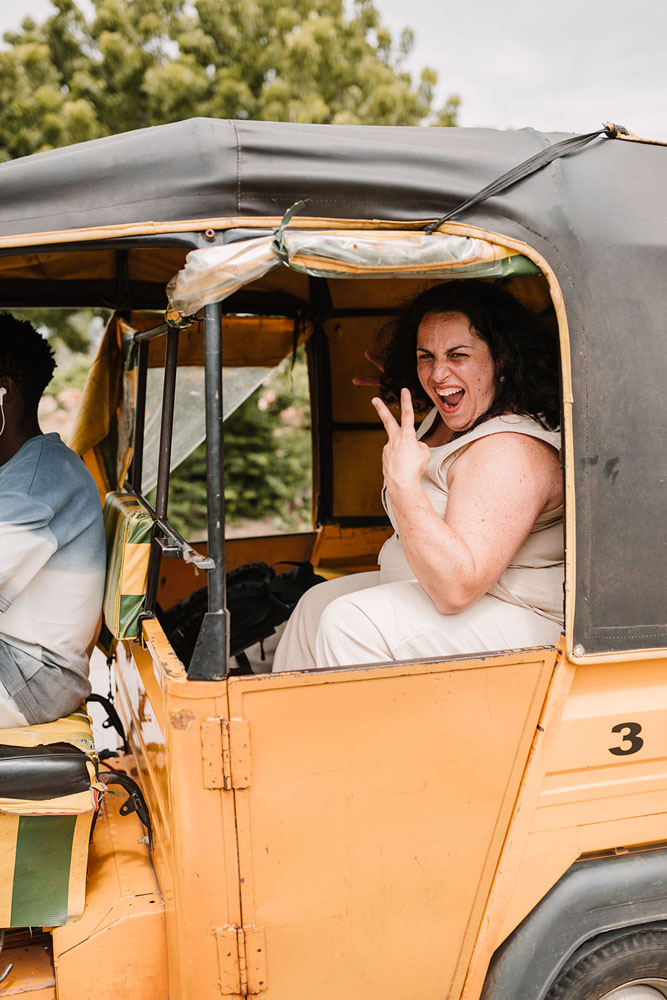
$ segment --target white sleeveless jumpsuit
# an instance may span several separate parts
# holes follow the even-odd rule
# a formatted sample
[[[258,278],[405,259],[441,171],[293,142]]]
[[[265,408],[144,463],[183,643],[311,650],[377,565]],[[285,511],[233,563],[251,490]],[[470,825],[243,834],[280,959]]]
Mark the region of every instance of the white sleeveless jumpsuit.
[[[495,585],[487,593],[463,611],[452,615],[441,614],[417,581],[409,565],[396,530],[379,553],[380,572],[354,574],[317,585],[303,596],[288,622],[274,657],[273,672],[489,652],[511,648],[555,644],[562,630],[564,562],[563,506],[538,516],[529,535]],[[547,431],[533,418],[511,414],[492,418],[446,445],[431,448],[431,458],[421,483],[436,512],[444,518],[448,499],[447,472],[453,461],[474,441],[491,434],[508,432],[532,435],[560,451],[560,431]],[[417,436],[424,435],[437,415],[434,409],[423,421]],[[397,529],[387,496],[383,499],[392,524]]]

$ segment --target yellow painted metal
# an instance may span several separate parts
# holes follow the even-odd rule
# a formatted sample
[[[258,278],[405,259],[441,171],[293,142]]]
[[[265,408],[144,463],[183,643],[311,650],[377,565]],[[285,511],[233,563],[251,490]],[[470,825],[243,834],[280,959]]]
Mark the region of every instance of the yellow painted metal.
[[[369,430],[351,430],[336,432],[333,436],[333,458],[334,466],[333,511],[334,517],[354,516],[359,517],[386,516],[381,500],[382,478],[382,449],[386,441],[386,433],[380,428]]]
[[[42,943],[37,943],[3,949],[0,961],[2,970],[10,963],[13,967],[8,977],[0,985],[0,1000],[11,997],[26,996],[31,1000],[56,1000],[55,978],[52,955],[49,948]]]
[[[68,895],[68,919],[77,919],[83,914],[86,899],[89,844],[93,819],[93,813],[76,816],[71,853]]]
[[[18,833],[19,815],[0,815],[0,914],[11,914],[14,875],[16,858],[16,845]]]
[[[225,546],[227,570],[231,570],[249,562],[264,561],[271,565],[280,562],[296,562],[311,558],[316,531],[309,531],[292,534],[281,534],[228,539]]]
[[[264,927],[246,926],[243,930],[244,954],[246,970],[247,995],[254,995],[266,992],[268,985],[268,977],[266,965],[266,948]]]
[[[211,720],[229,719],[225,682],[190,682],[156,621],[146,621],[143,626],[146,649],[137,642],[121,644],[117,674],[119,708],[129,727],[129,738],[136,757],[138,777],[153,816],[155,831],[153,861],[165,902],[170,1000],[186,1000],[218,995],[220,974],[219,928],[241,926],[238,867],[233,792],[211,785]]]
[[[55,929],[52,934],[58,1000],[113,1000],[134,994],[139,983],[142,1000],[163,1000],[167,995],[166,957],[164,922],[164,903],[158,887],[141,825],[135,814],[120,816],[119,809],[124,799],[122,795],[105,795],[90,849],[86,908],[80,920]],[[116,765],[119,769],[131,764],[131,758],[122,758]]]
[[[228,757],[228,750],[223,744],[223,720],[219,718],[201,720],[202,757],[203,777],[204,787],[210,789],[223,788],[227,787],[227,781],[231,782],[230,768],[225,768],[225,752]]]
[[[230,716],[250,725],[253,778],[247,788],[235,789],[243,924],[263,927],[266,935],[267,1000],[383,996],[422,999],[426,982],[434,995],[448,995],[457,963],[477,929],[555,660],[554,651],[540,650],[463,660],[232,679],[229,683]]]
[[[549,852],[543,853],[541,872],[527,871],[525,864],[525,847],[550,758],[558,735],[562,713],[572,685],[574,670],[559,647],[556,667],[536,730],[512,816],[509,824],[472,955],[468,964],[462,956],[457,968],[455,996],[459,995],[459,986],[464,983],[462,997],[466,1000],[479,1000],[489,962],[494,951],[508,934],[507,912],[519,902],[522,918],[541,897],[527,899],[537,881],[549,879],[548,889],[554,884],[576,857],[569,852],[570,842],[564,837],[559,844],[561,851],[556,851],[556,864]]]
[[[222,320],[222,337],[223,367],[261,366],[266,367],[275,367],[294,350],[294,320],[281,317],[224,316]],[[179,332],[178,357],[178,366],[204,366],[203,324],[202,320]],[[163,368],[165,359],[165,338],[156,338],[149,342],[148,361],[149,367]],[[313,332],[310,324],[303,324],[300,329],[297,344],[303,344]],[[161,318],[156,316],[153,325],[157,325]]]
[[[667,815],[667,660],[588,666],[575,665],[561,650],[556,670],[494,881],[463,992],[463,1000],[478,1000],[491,954],[577,859],[583,856],[664,845]],[[636,736],[622,724],[630,722],[641,728]],[[633,753],[611,753],[619,748]]]
[[[218,949],[219,971],[219,988],[223,996],[240,996],[242,987],[239,957],[239,932],[237,927],[231,925],[216,929],[215,933]]]
[[[667,658],[632,665],[614,664],[581,667],[577,669],[570,696],[567,702],[531,828],[537,842],[547,834],[556,839],[560,830],[575,830],[577,854],[666,840],[667,823]]]
[[[226,724],[229,734],[231,788],[236,789],[247,788],[251,783],[252,766],[251,761],[250,732],[248,721],[240,718],[230,718]]]
[[[663,841],[667,811],[663,778],[667,757],[667,662],[647,661],[638,669],[579,667],[564,652],[524,651],[462,660],[237,678],[224,682],[189,683],[157,624],[145,623],[148,648],[126,643],[119,684],[127,692],[134,674],[138,690],[128,703],[139,772],[156,824],[155,866],[165,894],[169,947],[170,999],[200,997],[215,980],[223,996],[237,998],[252,990],[271,998],[422,996],[424,983],[441,996],[478,1000],[492,952],[582,853]],[[631,716],[640,722],[647,750],[628,759],[608,753],[618,736],[611,729]]]
[[[311,557],[313,564],[319,570],[330,570],[336,573],[347,573],[377,569],[377,556],[382,545],[391,532],[391,527],[371,527],[347,528],[334,524],[322,526],[318,531]]]

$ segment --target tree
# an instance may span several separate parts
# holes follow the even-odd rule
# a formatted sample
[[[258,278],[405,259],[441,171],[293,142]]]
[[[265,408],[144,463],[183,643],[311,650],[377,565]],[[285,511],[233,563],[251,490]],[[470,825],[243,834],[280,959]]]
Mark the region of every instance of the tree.
[[[250,519],[264,521],[268,530],[297,530],[310,527],[311,469],[310,404],[305,349],[300,347],[293,366],[291,357],[282,362],[267,379],[226,421],[224,451],[226,521],[233,525]],[[187,537],[204,537],[206,530],[206,445],[200,445],[173,473],[170,482],[169,521]]]
[[[381,22],[372,0],[355,0],[353,12],[346,14],[343,0],[195,0],[194,5],[182,0],[92,0],[92,16],[87,18],[74,0],[52,0],[55,12],[40,24],[26,17],[19,31],[4,34],[9,47],[0,53],[0,159],[8,159],[62,145],[195,116],[351,124],[415,125],[427,121],[440,125],[455,125],[459,98],[450,98],[443,109],[432,111],[436,72],[426,67],[415,85],[404,66],[413,45],[412,31],[405,30],[396,44]]]
[[[451,96],[443,109],[432,109],[436,72],[426,67],[415,84],[404,66],[415,40],[406,29],[396,43],[381,22],[372,0],[355,0],[351,11],[339,0],[90,0],[90,17],[72,0],[51,0],[55,12],[41,23],[26,17],[19,30],[3,35],[8,48],[0,52],[0,162],[55,147],[196,116],[343,124],[415,125],[426,122],[436,125],[455,125],[459,98]],[[310,449],[306,401],[295,402],[285,389],[283,372],[270,390],[275,398],[268,404],[265,390],[258,390],[226,424],[227,511],[231,520],[274,515],[281,526],[298,527],[309,507]],[[203,451],[199,450],[172,477],[171,516],[185,532],[204,528],[205,480]],[[54,337],[74,350],[86,348],[77,321],[45,311],[30,318],[51,327]],[[293,378],[305,393],[305,368],[301,360]]]

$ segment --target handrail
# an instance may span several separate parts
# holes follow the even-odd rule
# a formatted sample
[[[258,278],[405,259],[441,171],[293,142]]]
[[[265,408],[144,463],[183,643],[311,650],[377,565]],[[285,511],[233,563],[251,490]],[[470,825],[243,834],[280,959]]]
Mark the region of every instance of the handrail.
[[[208,555],[215,567],[209,572],[208,589],[208,606],[193,653],[188,672],[188,680],[224,679],[229,673],[229,612],[226,606],[226,580],[225,565],[223,427],[221,308],[220,302],[204,306],[204,336],[206,427]]]
[[[162,323],[148,330],[139,331],[134,334],[134,338],[135,342],[140,344],[152,340],[158,336],[167,334],[170,330],[175,329],[166,323]]]

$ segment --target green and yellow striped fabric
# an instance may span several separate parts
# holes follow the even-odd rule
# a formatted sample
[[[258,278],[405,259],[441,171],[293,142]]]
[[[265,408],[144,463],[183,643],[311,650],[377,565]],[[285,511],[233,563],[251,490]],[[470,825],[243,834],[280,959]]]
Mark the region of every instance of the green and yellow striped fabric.
[[[104,510],[104,517],[107,545],[107,579],[103,607],[105,626],[115,639],[137,638],[138,634],[138,620],[145,594],[153,524],[152,516],[134,495],[118,491],[107,494]]]
[[[85,887],[90,831],[93,815],[92,811],[86,814],[57,816],[8,815],[0,814],[0,925],[4,927],[31,927],[59,926],[82,915],[85,899]]]
[[[9,746],[27,748],[56,743],[70,743],[87,754],[86,763],[91,782],[90,790],[58,798],[35,800],[0,797],[0,927],[58,926],[81,916],[84,906],[87,863],[91,823],[99,802],[99,794],[96,784],[96,760],[90,719],[83,709],[69,716],[51,723],[0,730],[0,742]]]

